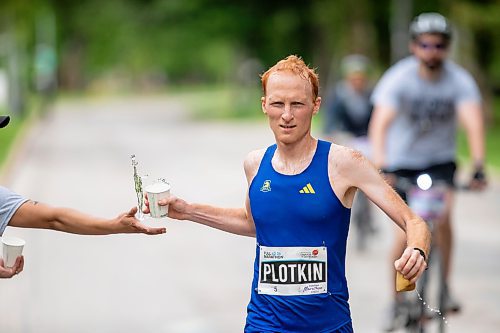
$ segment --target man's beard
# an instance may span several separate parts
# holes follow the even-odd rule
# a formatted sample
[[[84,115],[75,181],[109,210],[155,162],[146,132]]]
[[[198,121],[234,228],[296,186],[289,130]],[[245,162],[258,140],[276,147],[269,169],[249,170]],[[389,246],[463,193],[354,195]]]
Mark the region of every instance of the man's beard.
[[[423,61],[423,63],[427,69],[434,72],[435,71],[440,71],[443,66],[443,60],[439,59],[431,59],[433,60]]]

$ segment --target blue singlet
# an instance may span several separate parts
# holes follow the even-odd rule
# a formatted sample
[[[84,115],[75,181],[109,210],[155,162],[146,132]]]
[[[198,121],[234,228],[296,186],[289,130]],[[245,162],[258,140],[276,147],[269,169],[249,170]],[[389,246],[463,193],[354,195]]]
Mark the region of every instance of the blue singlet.
[[[269,147],[263,157],[258,171],[249,188],[250,205],[256,228],[256,237],[257,243],[251,299],[247,308],[246,333],[260,332],[301,333],[329,333],[351,324],[345,268],[346,243],[349,229],[350,209],[344,207],[333,191],[328,176],[328,157],[331,143],[318,140],[316,151],[310,165],[299,175],[286,175],[276,172],[272,166],[271,161],[276,150],[276,144]],[[309,266],[306,267],[308,261],[288,260],[271,263],[264,269],[260,269],[261,248],[326,248],[327,255],[325,272],[326,290],[315,294],[298,294],[276,295],[259,293],[259,278],[267,279],[287,288],[292,284],[295,288],[304,290],[303,284],[307,279]],[[321,272],[320,266],[313,274]],[[310,252],[317,255],[317,249]]]

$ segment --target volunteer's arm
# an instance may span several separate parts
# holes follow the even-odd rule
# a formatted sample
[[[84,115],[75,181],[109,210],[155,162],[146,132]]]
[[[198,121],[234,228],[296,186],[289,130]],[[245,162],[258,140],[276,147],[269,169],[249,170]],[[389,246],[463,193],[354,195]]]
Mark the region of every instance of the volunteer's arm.
[[[89,235],[101,235],[121,233],[142,233],[151,235],[164,233],[166,228],[153,228],[145,226],[138,221],[134,216],[137,211],[136,207],[111,219],[107,219],[95,217],[89,215],[70,208],[53,207],[36,201],[29,200],[20,206],[9,222],[9,226],[27,228],[49,229],[76,234]]]

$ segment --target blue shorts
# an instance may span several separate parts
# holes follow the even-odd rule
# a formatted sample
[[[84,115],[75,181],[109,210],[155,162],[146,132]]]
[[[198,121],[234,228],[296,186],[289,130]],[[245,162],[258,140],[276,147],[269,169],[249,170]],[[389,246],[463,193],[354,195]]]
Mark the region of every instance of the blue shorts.
[[[350,322],[335,330],[331,331],[311,332],[308,333],[353,333],[354,331],[353,332],[352,322]],[[282,333],[284,332],[274,331],[262,330],[251,327],[247,325],[245,328],[244,333]]]

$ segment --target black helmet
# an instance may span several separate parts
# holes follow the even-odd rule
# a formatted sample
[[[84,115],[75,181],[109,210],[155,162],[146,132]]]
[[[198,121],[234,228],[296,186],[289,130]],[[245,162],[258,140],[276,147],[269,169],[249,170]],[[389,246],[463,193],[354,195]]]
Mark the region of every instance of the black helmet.
[[[414,18],[414,19],[410,25],[410,34],[413,39],[422,34],[427,33],[433,33],[442,34],[446,39],[451,39],[452,33],[451,25],[445,17],[440,14],[436,13],[423,13]]]
[[[0,115],[0,128],[2,128],[6,126],[7,126],[10,121],[10,116],[2,115]]]

